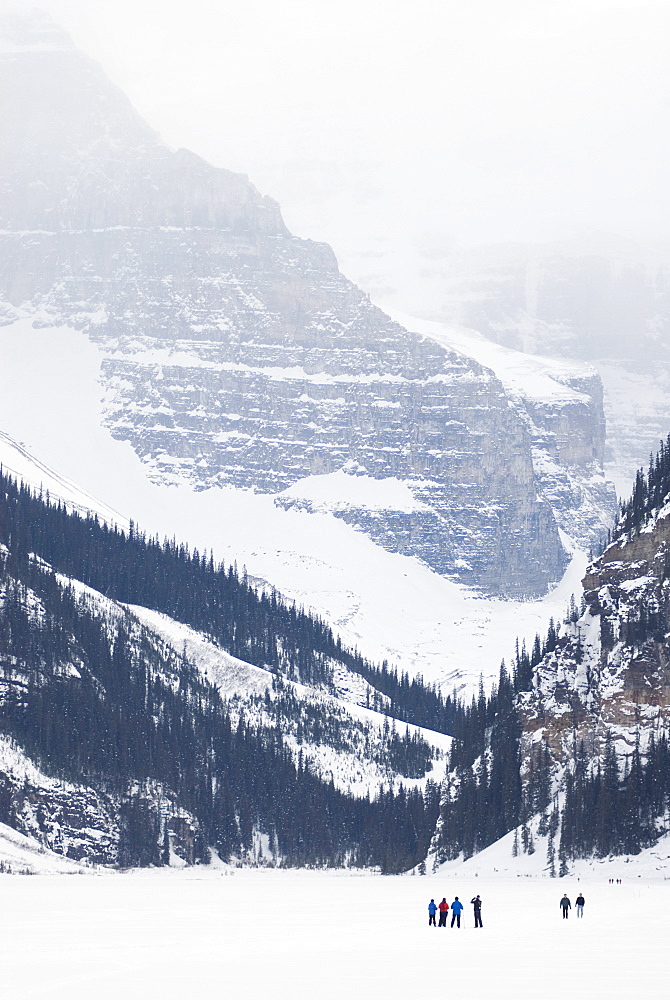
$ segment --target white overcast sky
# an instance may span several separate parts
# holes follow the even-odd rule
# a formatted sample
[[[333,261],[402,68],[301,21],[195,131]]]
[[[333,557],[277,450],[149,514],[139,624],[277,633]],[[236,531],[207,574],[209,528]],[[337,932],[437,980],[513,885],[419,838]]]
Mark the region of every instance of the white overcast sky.
[[[259,190],[278,199],[289,227],[298,235],[329,240],[345,258],[356,243],[403,239],[445,248],[453,243],[552,238],[595,228],[642,239],[667,240],[670,163],[670,1],[546,0],[240,0],[43,0],[42,6],[95,58],[172,147],[186,146],[217,165],[248,174]]]

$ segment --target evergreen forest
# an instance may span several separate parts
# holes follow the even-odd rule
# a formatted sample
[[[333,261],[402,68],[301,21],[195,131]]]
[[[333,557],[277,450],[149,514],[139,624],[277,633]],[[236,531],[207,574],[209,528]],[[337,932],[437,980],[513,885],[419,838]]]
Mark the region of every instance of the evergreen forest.
[[[279,725],[254,728],[243,716],[234,720],[217,691],[185,657],[168,650],[130,616],[102,614],[95,600],[69,582],[74,578],[113,598],[162,610],[200,628],[229,651],[252,663],[255,656],[277,675],[329,685],[332,660],[339,660],[384,683],[395,696],[394,711],[410,714],[431,711],[446,721],[451,707],[433,690],[366,663],[358,654],[346,651],[321,622],[271,596],[260,595],[234,572],[170,542],[150,542],[134,530],[127,533],[65,510],[2,475],[0,479],[0,726],[49,774],[90,785],[119,799],[122,837],[119,853],[122,864],[159,864],[166,859],[160,819],[137,790],[156,782],[169,789],[198,822],[197,856],[206,861],[210,844],[226,859],[251,851],[254,830],[264,833],[275,856],[288,865],[361,865],[392,872],[408,869],[425,856],[437,817],[439,792],[430,783],[426,791],[389,788],[374,799],[350,797],[316,776],[302,760],[294,761]],[[395,731],[388,747],[409,774],[426,764],[426,748],[416,739]],[[284,692],[277,709],[286,715],[291,707]]]

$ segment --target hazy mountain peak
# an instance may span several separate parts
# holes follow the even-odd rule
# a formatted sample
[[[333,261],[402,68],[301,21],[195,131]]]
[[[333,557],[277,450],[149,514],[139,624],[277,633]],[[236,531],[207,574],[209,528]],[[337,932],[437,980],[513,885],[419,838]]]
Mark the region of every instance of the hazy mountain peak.
[[[73,51],[75,46],[67,34],[45,11],[35,8],[29,9],[13,7],[0,11],[0,53],[21,52],[40,52]]]
[[[9,140],[0,153],[0,229],[8,257],[16,262],[2,279],[8,317],[16,309],[40,313],[42,323],[82,327],[102,347],[105,421],[114,436],[130,441],[155,483],[189,483],[194,489],[235,488],[276,495],[276,506],[296,514],[322,508],[309,482],[292,495],[285,491],[316,476],[335,515],[395,553],[419,558],[436,571],[492,593],[536,595],[560,578],[568,561],[551,504],[539,498],[528,417],[511,406],[503,385],[481,366],[397,324],[374,307],[367,296],[342,276],[329,247],[289,237],[275,202],[262,197],[244,176],[215,168],[191,152],[169,150],[97,65],[75,48],[0,56],[0,127]],[[597,407],[579,410],[581,449],[570,449],[570,462],[585,457],[588,478],[597,472],[599,429]],[[406,486],[400,503],[385,492],[381,511],[377,480],[399,480]],[[350,464],[367,480],[367,492],[338,473]]]
[[[216,168],[195,156],[172,152],[135,110],[125,94],[109,80],[100,66],[76,48],[68,37],[45,13],[36,11],[2,15],[0,22],[0,131],[5,139],[0,150],[0,228],[22,230],[102,229],[117,226],[178,226],[221,227],[245,232],[287,233],[276,202],[262,197],[245,176]]]

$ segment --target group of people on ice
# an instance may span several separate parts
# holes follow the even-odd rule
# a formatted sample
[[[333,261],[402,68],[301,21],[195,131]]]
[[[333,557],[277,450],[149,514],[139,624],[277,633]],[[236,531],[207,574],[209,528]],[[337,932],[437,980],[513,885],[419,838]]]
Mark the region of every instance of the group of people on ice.
[[[433,926],[446,927],[448,912],[451,907],[444,896],[442,900],[438,905],[433,898],[428,905],[429,919],[429,926]],[[459,929],[461,925],[461,916],[464,906],[456,895],[451,905],[452,916],[451,921],[451,928],[455,924]],[[482,901],[479,894],[471,900],[474,910],[475,928],[479,927],[483,927],[481,916]],[[436,924],[436,915],[439,910],[439,924]]]
[[[452,912],[451,927],[455,924],[459,929],[461,925],[461,917],[464,907],[458,896],[455,896],[450,908],[445,896],[438,905],[433,898],[428,905],[429,921],[429,926],[446,927],[449,908]],[[481,913],[482,905],[481,896],[477,895],[470,901],[474,910],[475,928],[483,927]],[[568,895],[564,894],[559,903],[563,918],[567,919],[572,905]],[[581,891],[575,900],[577,917],[582,919],[585,903],[585,899]],[[439,910],[439,924],[436,924],[436,916]]]
[[[564,894],[560,901],[559,905],[562,911],[562,915],[564,919],[568,919],[568,912],[571,907],[571,902],[566,893]],[[580,892],[576,899],[576,905],[577,917],[579,918],[583,917],[583,912],[585,903],[585,899],[582,893]]]

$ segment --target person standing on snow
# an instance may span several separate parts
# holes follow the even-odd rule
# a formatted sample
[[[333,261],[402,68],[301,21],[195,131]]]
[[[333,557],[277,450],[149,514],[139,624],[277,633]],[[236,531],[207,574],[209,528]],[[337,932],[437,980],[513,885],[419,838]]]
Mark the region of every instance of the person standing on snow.
[[[474,910],[475,928],[479,927],[482,928],[483,926],[481,918],[481,908],[482,904],[481,899],[479,895],[471,900]]]
[[[429,926],[436,926],[435,916],[437,911],[437,906],[433,898],[428,905],[429,919]]]
[[[567,895],[568,894],[564,894],[559,904],[562,910],[562,914],[564,919],[568,919],[568,911],[571,907],[571,903]]]
[[[446,927],[447,915],[449,905],[444,896],[439,905],[440,916],[439,923],[439,927]]]
[[[451,905],[452,913],[451,927],[453,928],[455,921],[457,924],[458,928],[460,928],[460,921],[461,913],[463,909],[463,906],[456,895],[454,900]]]
[[[583,912],[585,901],[583,894],[580,892],[579,896],[576,899],[576,914],[578,918],[583,917]]]

